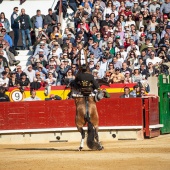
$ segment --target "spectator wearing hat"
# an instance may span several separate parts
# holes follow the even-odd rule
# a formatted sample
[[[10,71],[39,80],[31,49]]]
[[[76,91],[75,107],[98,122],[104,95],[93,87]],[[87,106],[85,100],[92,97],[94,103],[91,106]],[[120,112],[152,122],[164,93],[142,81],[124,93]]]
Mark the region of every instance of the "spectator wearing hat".
[[[124,83],[127,84],[132,83],[132,79],[129,71],[126,71],[124,75]]]
[[[39,28],[43,28],[44,26],[44,21],[45,15],[41,14],[41,10],[37,10],[36,12],[36,16],[35,14],[31,19],[33,29],[35,32],[35,36],[38,37],[39,33]]]
[[[88,63],[88,64],[90,71],[91,71],[95,68],[94,59],[90,59]]]
[[[132,9],[133,15],[134,16],[136,17],[137,16],[140,14],[141,8],[139,5],[139,4],[138,0],[134,0],[134,5]]]
[[[94,53],[94,57],[99,60],[100,59],[102,55],[102,51],[98,46],[98,42],[94,42],[92,45],[92,46],[89,47],[89,51]]]
[[[134,96],[130,94],[130,88],[129,87],[125,87],[124,90],[124,94],[119,97],[122,98],[134,98]]]
[[[141,48],[142,44],[146,43],[145,42],[145,38],[146,34],[145,33],[141,33],[140,36],[138,43],[139,49]]]
[[[32,91],[31,96],[27,98],[26,98],[22,101],[40,101],[41,99],[40,98],[36,96],[36,91]]]
[[[15,20],[15,22],[19,22],[20,24],[20,26],[22,37],[23,50],[27,49],[26,48],[26,35],[28,38],[28,44],[30,48],[32,45],[30,33],[31,30],[32,32],[32,24],[30,18],[30,16],[26,14],[25,13],[25,9],[22,8],[21,11],[21,15],[18,16]]]
[[[115,73],[111,75],[111,79],[110,77],[112,83],[120,83],[124,82],[124,76],[121,72],[120,74],[120,68],[118,67],[115,68]]]
[[[149,12],[151,13],[155,13],[156,12],[156,8],[159,8],[160,10],[160,6],[159,2],[156,1],[158,0],[152,0],[151,4],[149,6]]]
[[[11,27],[14,33],[14,48],[17,50],[18,49],[17,46],[19,38],[19,23],[14,20],[18,17],[18,7],[14,7],[13,12],[11,16]]]
[[[92,72],[93,77],[94,75],[94,79],[100,79],[100,78],[98,74],[99,71],[97,69],[93,69]]]
[[[48,15],[45,16],[44,21],[44,27],[47,31],[48,35],[50,35],[52,31],[54,24],[55,26],[57,22],[57,18],[55,12],[54,14],[51,8],[49,8],[48,11]]]

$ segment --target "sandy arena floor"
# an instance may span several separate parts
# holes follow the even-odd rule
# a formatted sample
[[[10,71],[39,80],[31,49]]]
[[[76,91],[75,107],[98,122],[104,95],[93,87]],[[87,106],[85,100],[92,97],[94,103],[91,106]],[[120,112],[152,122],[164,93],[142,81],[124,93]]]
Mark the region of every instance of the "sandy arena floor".
[[[119,170],[170,170],[170,135],[164,135],[159,137],[151,139],[146,139],[142,141],[120,141],[106,142],[103,140],[103,144],[105,148],[103,151],[89,151],[86,146],[83,151],[76,151],[80,143],[54,143],[44,144],[36,145],[38,144],[22,145],[0,145],[0,170],[68,170]]]

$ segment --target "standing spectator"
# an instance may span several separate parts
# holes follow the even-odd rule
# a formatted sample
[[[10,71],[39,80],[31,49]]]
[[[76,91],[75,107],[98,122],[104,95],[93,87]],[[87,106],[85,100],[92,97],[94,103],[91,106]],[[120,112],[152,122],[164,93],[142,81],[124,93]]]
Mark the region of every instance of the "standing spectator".
[[[15,21],[20,23],[20,26],[22,37],[23,50],[27,49],[26,48],[26,37],[28,37],[29,47],[30,49],[32,45],[30,33],[30,29],[32,32],[32,25],[29,15],[25,14],[25,9],[22,8],[21,11],[20,17],[19,15]]]
[[[19,38],[19,22],[15,21],[16,18],[17,20],[18,14],[18,7],[14,7],[13,12],[11,16],[11,27],[14,33],[14,47],[17,51],[18,50],[17,46]]]
[[[44,28],[47,29],[47,32],[49,36],[52,31],[54,24],[55,26],[57,22],[57,18],[55,12],[54,14],[51,8],[48,10],[48,15],[45,16],[44,23]]]
[[[39,32],[39,28],[43,28],[44,26],[44,21],[45,15],[41,14],[41,10],[37,10],[36,13],[36,15],[31,18],[32,26],[32,27],[35,32],[35,36],[38,37]]]
[[[10,25],[9,20],[5,17],[5,13],[3,12],[1,12],[0,17],[0,22],[3,26],[3,28],[5,28],[7,33],[11,32],[10,31]]]
[[[170,0],[165,0],[165,1],[161,6],[160,10],[162,15],[165,14],[169,16],[170,19]]]

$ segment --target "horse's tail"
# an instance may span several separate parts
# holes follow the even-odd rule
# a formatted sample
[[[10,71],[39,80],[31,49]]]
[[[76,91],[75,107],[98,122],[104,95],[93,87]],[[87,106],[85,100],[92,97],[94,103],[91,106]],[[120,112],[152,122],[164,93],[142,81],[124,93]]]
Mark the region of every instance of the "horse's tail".
[[[95,130],[93,125],[89,120],[88,122],[88,129],[87,144],[88,148],[94,150],[100,150],[101,145],[97,142],[95,140]]]

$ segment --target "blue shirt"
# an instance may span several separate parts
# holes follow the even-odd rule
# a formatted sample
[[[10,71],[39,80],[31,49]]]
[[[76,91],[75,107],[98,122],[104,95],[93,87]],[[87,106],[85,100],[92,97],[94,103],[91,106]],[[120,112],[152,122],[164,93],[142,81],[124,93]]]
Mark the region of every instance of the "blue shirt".
[[[43,28],[43,21],[42,16],[36,16],[36,20],[35,25],[36,28],[41,28],[39,27]]]
[[[11,38],[8,34],[5,34],[4,39],[5,40],[9,43],[10,47],[14,46],[13,45],[13,42]]]

